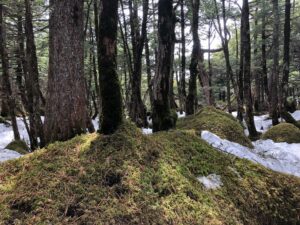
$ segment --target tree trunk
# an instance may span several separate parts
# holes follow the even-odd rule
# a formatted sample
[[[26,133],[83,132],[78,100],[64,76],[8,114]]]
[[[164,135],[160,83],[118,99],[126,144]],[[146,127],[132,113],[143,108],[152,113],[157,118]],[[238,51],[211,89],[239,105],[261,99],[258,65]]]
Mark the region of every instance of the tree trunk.
[[[9,65],[9,60],[8,53],[6,47],[5,26],[5,22],[3,18],[3,6],[4,5],[0,4],[0,55],[2,63],[2,68],[3,76],[2,74],[3,84],[3,88],[5,96],[5,103],[8,107],[8,111],[11,118],[12,125],[14,134],[14,139],[16,140],[20,140],[20,135],[18,129],[16,118],[16,105],[14,97],[12,91],[10,82]]]
[[[147,25],[148,13],[148,9],[149,5],[148,0],[143,0],[143,19],[141,27],[141,31],[140,32],[138,21],[139,21],[138,16],[138,9],[137,2],[132,3],[132,1],[129,1],[130,14],[131,34],[132,45],[133,57],[133,62],[132,85],[132,90],[130,99],[129,110],[129,115],[132,120],[140,127],[147,127],[146,108],[142,100],[141,93],[142,71],[142,55],[144,47],[144,43],[146,39]]]
[[[174,127],[176,122],[171,116],[170,101],[170,78],[172,70],[172,55],[175,38],[175,14],[173,8],[173,0],[159,0],[158,7],[158,43],[159,41],[158,54],[157,69],[154,80],[154,88],[153,111],[153,131],[155,132],[163,130],[167,130]]]
[[[122,102],[121,90],[117,72],[117,41],[118,19],[118,0],[102,0],[102,12],[100,16],[99,25],[99,40],[100,46],[99,59],[100,85],[102,108],[102,112],[100,118],[100,132],[106,134],[111,134],[115,132],[123,121]]]
[[[242,70],[244,81],[244,95],[246,110],[246,116],[245,118],[246,122],[249,132],[250,137],[256,138],[258,134],[257,133],[254,121],[253,112],[253,106],[251,90],[251,45],[250,32],[249,13],[249,9],[248,0],[243,0],[241,23],[243,28],[241,31],[241,46],[243,49],[243,53],[241,57],[243,61],[243,72]]]
[[[181,16],[181,40],[182,44],[181,55],[181,71],[179,85],[178,91],[179,89],[179,95],[180,107],[181,113],[185,108],[186,90],[186,79],[185,81],[186,75],[186,55],[185,57],[186,51],[186,47],[185,28],[185,21],[184,4],[184,0],[182,0],[180,1],[181,7],[181,12],[180,10]]]
[[[86,91],[84,73],[84,23],[83,10],[84,0],[50,0],[51,11],[49,25],[49,67],[48,90],[45,119],[45,137],[46,143],[57,141],[63,141],[71,138],[75,136],[86,132],[87,105],[86,96]]]
[[[230,95],[231,90],[230,85],[230,81],[231,81],[235,91],[235,94],[237,94],[237,85],[235,80],[234,77],[233,71],[231,66],[229,48],[229,43],[227,35],[228,34],[228,30],[226,20],[226,13],[225,2],[226,1],[222,0],[222,9],[223,29],[224,30],[222,33],[222,28],[220,19],[216,0],[215,1],[215,5],[217,16],[218,27],[219,31],[218,31],[222,42],[222,46],[224,54],[226,66],[226,79],[227,99],[227,103],[228,111],[231,112],[231,93]],[[239,105],[243,104],[238,99],[238,105]]]
[[[43,147],[45,144],[43,126],[41,118],[40,105],[40,96],[39,79],[38,64],[34,37],[32,19],[31,4],[31,0],[25,0],[25,24],[26,46],[26,64],[27,72],[25,75],[25,82],[27,97],[27,108],[29,115],[29,121],[31,141],[31,149],[34,150],[39,147]],[[39,144],[38,138],[41,140]]]
[[[285,14],[284,33],[284,49],[283,68],[283,75],[281,85],[281,91],[280,102],[281,112],[285,110],[285,105],[287,104],[288,92],[289,75],[290,63],[290,41],[291,27],[290,22],[291,18],[291,4],[290,0],[285,0]]]
[[[186,115],[190,115],[194,114],[196,109],[198,100],[197,99],[197,77],[199,73],[200,73],[198,64],[199,62],[199,58],[201,53],[200,50],[201,46],[200,45],[200,41],[198,33],[198,28],[199,18],[198,14],[199,10],[199,0],[193,0],[192,9],[192,26],[193,46],[190,67],[190,73],[189,86],[187,99],[186,104]]]
[[[278,116],[278,95],[279,75],[279,28],[280,24],[279,17],[279,11],[278,0],[273,0],[273,12],[274,16],[273,27],[273,66],[272,70],[269,84],[270,96],[270,101],[271,99],[270,106],[270,114],[272,118],[272,122],[273,126],[277,125],[279,123]]]
[[[270,102],[269,97],[268,77],[267,73],[268,73],[267,63],[266,44],[267,40],[266,31],[266,22],[265,11],[266,13],[265,6],[265,0],[263,0],[262,5],[263,5],[263,9],[261,27],[261,39],[262,37],[261,48],[262,56],[261,60],[262,74],[262,81],[264,92],[264,93],[267,97],[267,101]]]

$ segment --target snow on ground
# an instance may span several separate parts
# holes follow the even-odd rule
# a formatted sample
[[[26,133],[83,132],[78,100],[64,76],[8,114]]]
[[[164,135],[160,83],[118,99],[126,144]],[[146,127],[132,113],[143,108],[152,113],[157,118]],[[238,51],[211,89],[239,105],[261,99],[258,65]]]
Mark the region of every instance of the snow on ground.
[[[272,119],[268,117],[270,116],[268,115],[262,115],[260,116],[254,116],[254,120],[256,129],[258,132],[264,133],[272,127]],[[300,120],[300,110],[298,110],[293,113],[291,113],[295,120]],[[232,112],[232,115],[235,117],[237,117],[237,112]],[[247,135],[249,135],[247,128],[245,131],[246,136]],[[246,128],[246,126],[246,124],[244,120],[244,124]],[[282,121],[284,120],[282,119],[281,119]]]
[[[201,182],[207,190],[208,189],[212,189],[212,190],[220,188],[223,184],[221,180],[221,177],[219,175],[213,174],[211,174],[206,177],[205,176],[199,177],[197,178],[199,182]]]
[[[5,148],[10,142],[14,140],[14,136],[13,132],[12,127],[4,124],[0,124],[0,162],[2,162],[10,159],[19,158],[21,155],[19,153],[5,149]],[[21,118],[17,118],[17,122],[21,139],[25,141],[27,143],[29,143],[29,138],[23,121]]]
[[[294,119],[298,121],[299,119],[300,121],[300,110],[299,110],[295,111],[295,112],[291,114],[294,118]]]
[[[21,157],[21,154],[17,153],[17,152],[5,149],[0,149],[0,163],[11,159],[15,159]]]
[[[142,128],[142,130],[143,134],[148,135],[153,133],[153,130],[150,128]]]
[[[219,150],[236,156],[242,158],[258,163],[266,167],[275,171],[293,175],[300,177],[300,144],[275,143],[271,140],[260,140],[253,143],[255,149],[251,149],[236,143],[223,139],[212,133],[208,131],[203,131],[201,135],[202,138],[214,147]]]
[[[182,112],[181,114],[181,112],[177,112],[178,118],[182,118],[186,117],[186,112]]]

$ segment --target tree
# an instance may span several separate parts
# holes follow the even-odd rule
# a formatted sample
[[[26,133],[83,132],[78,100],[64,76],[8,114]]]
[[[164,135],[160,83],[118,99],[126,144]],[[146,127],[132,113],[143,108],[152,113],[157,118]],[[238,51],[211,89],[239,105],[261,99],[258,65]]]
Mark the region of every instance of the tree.
[[[44,138],[43,125],[41,120],[40,103],[39,75],[37,58],[35,40],[34,36],[32,20],[31,3],[29,0],[25,0],[25,24],[26,46],[26,65],[25,82],[27,98],[27,108],[29,115],[29,122],[30,128],[29,133],[31,144],[31,149],[35,149],[39,146],[38,137],[40,140],[40,145],[42,148],[45,144]]]
[[[279,28],[280,24],[278,0],[273,0],[273,16],[274,14],[273,23],[273,53],[273,63],[272,70],[269,83],[270,99],[270,114],[272,118],[272,122],[273,126],[277,125],[279,123],[278,116],[278,95],[279,75]]]
[[[249,11],[249,7],[248,0],[243,0],[242,12],[241,21],[241,46],[242,52],[241,56],[242,64],[242,69],[241,73],[243,74],[244,84],[244,95],[246,110],[246,116],[245,118],[247,126],[249,131],[249,135],[252,137],[257,137],[257,132],[255,126],[253,114],[253,103],[251,89],[251,43],[250,34]]]
[[[200,41],[198,32],[199,16],[198,16],[200,1],[198,0],[192,0],[192,26],[193,46],[190,67],[190,76],[189,83],[188,94],[186,102],[186,113],[187,115],[191,115],[195,113],[195,110],[197,106],[197,77],[200,72],[199,71],[198,62],[199,64],[200,50],[201,46],[200,45]]]
[[[131,35],[133,58],[133,69],[131,81],[132,81],[131,89],[131,93],[129,107],[129,116],[138,126],[142,127],[147,125],[146,108],[142,100],[141,93],[142,71],[142,55],[144,47],[144,43],[146,39],[148,14],[149,2],[148,0],[143,0],[143,17],[142,21],[141,28],[139,28],[138,6],[136,1],[129,0],[130,18]]]
[[[2,63],[3,81],[3,87],[5,95],[5,103],[8,107],[8,111],[11,118],[12,125],[14,134],[14,139],[16,140],[20,140],[20,135],[18,129],[16,118],[16,106],[15,99],[13,95],[11,86],[10,82],[9,65],[9,60],[8,53],[6,47],[5,26],[5,22],[3,16],[3,4],[0,4],[0,55]]]
[[[175,121],[171,115],[170,102],[170,78],[172,71],[172,60],[173,62],[172,55],[174,46],[175,38],[175,15],[173,7],[173,0],[159,0],[158,5],[158,57],[156,73],[154,78],[153,105],[153,130],[154,132],[171,129],[175,126]]]
[[[84,21],[83,12],[84,0],[67,0],[63,1],[57,0],[50,0],[51,11],[49,25],[49,66],[48,89],[45,119],[45,139],[47,143],[57,141],[63,141],[71,138],[75,136],[86,132],[87,105],[86,96],[86,91],[84,73]]]
[[[285,106],[287,101],[288,95],[289,71],[290,73],[290,44],[291,26],[290,22],[291,18],[291,4],[290,0],[285,0],[285,13],[284,32],[284,49],[283,68],[283,73],[281,85],[281,90],[280,103],[281,111],[285,110]]]
[[[117,41],[118,19],[118,0],[102,0],[102,12],[100,16],[99,25],[99,44],[100,42],[99,51],[99,61],[101,101],[102,110],[100,120],[100,132],[107,134],[111,134],[115,132],[122,122],[123,120],[122,101],[120,85],[117,72],[117,63],[116,59],[117,53]]]

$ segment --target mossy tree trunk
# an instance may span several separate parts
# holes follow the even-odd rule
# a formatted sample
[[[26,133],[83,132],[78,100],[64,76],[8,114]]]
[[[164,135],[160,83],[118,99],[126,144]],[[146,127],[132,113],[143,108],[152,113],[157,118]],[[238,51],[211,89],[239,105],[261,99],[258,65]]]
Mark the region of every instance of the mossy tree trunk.
[[[101,102],[102,110],[100,118],[100,132],[106,134],[110,134],[114,133],[123,121],[122,100],[121,94],[121,90],[117,72],[117,41],[118,19],[118,0],[102,0],[102,12],[100,16],[99,25],[99,56],[99,62]]]
[[[243,53],[241,57],[243,61],[243,69],[241,72],[243,73],[244,83],[244,95],[246,111],[246,116],[245,118],[249,132],[250,136],[253,137],[257,137],[257,133],[254,121],[253,112],[253,103],[251,89],[251,43],[250,34],[249,11],[249,7],[248,0],[243,0],[242,15],[241,20],[241,24],[243,24],[241,32],[241,48],[243,48]]]
[[[5,101],[4,105],[7,105],[9,114],[10,115],[13,129],[14,136],[15,140],[20,140],[20,135],[18,129],[16,118],[16,107],[15,98],[13,94],[10,81],[9,66],[9,60],[8,53],[6,47],[5,26],[5,22],[3,16],[3,4],[0,4],[0,55],[2,63],[2,72],[3,86],[2,88],[4,89]]]
[[[30,132],[31,148],[33,150],[39,147],[43,147],[45,144],[43,126],[41,118],[40,105],[40,96],[39,79],[38,64],[36,50],[35,40],[34,36],[32,20],[31,3],[29,0],[25,0],[25,24],[26,46],[26,67],[27,73],[25,73],[25,82],[27,98],[27,108],[29,115]],[[39,144],[38,138],[41,140]]]
[[[173,7],[173,0],[159,0],[158,7],[158,40],[159,44],[158,51],[158,56],[156,73],[154,78],[153,115],[153,131],[155,132],[163,130],[167,130],[175,127],[175,122],[171,115],[170,102],[170,78],[172,71],[172,61],[173,55],[172,57],[173,48],[175,40],[175,15]]]
[[[47,143],[59,140],[62,141],[69,139],[75,136],[86,132],[87,105],[86,96],[86,87],[84,75],[84,19],[83,12],[84,0],[51,0],[50,3],[51,10],[49,26],[49,66],[48,93],[46,105],[45,124],[45,138]]]

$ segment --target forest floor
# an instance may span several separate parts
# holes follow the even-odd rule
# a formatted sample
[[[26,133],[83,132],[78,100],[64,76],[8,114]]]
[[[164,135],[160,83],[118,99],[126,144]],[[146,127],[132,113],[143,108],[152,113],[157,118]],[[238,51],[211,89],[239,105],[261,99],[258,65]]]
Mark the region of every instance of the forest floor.
[[[179,119],[177,129],[148,135],[143,134],[134,124],[126,121],[115,134],[108,136],[94,133],[79,136],[66,142],[57,142],[33,153],[0,164],[0,225],[11,224],[101,224],[124,225],[177,224],[198,225],[202,224],[219,225],[224,224],[228,225],[239,224],[260,225],[262,220],[267,224],[297,224],[300,220],[300,178],[288,174],[299,175],[296,164],[300,162],[297,144],[294,150],[286,142],[286,147],[275,150],[270,143],[275,145],[284,143],[273,143],[267,140],[269,150],[258,151],[258,143],[250,141],[244,132],[244,127],[231,115],[213,108],[205,108],[194,116]],[[13,137],[10,128],[0,125],[1,145],[3,149]],[[19,129],[25,141],[27,137],[24,129]],[[20,127],[22,128],[22,120],[18,120]]]
[[[227,140],[207,130],[203,130],[201,133],[201,138],[218,150],[234,155],[240,158],[247,159],[264,166],[275,171],[294,175],[300,177],[300,143],[295,143],[291,144],[284,142],[276,143],[271,140],[259,140],[252,143],[254,148],[243,146],[242,144]],[[0,124],[0,162],[3,162],[12,159],[18,158],[22,156],[20,153],[4,148],[13,140],[13,132],[11,127],[7,124]],[[264,133],[272,127],[272,122],[268,115],[254,116],[256,128],[259,132]],[[27,143],[29,143],[28,135],[22,118],[18,118],[17,121],[22,141],[23,140]],[[300,120],[300,110],[293,112],[292,116],[297,120]],[[152,128],[143,128],[142,130],[144,134],[152,134]],[[93,123],[96,129],[98,129],[98,120],[93,120]],[[181,114],[178,111],[178,118],[185,118],[185,113]],[[248,131],[245,127],[244,133],[248,136]],[[231,114],[236,118],[236,111]]]

